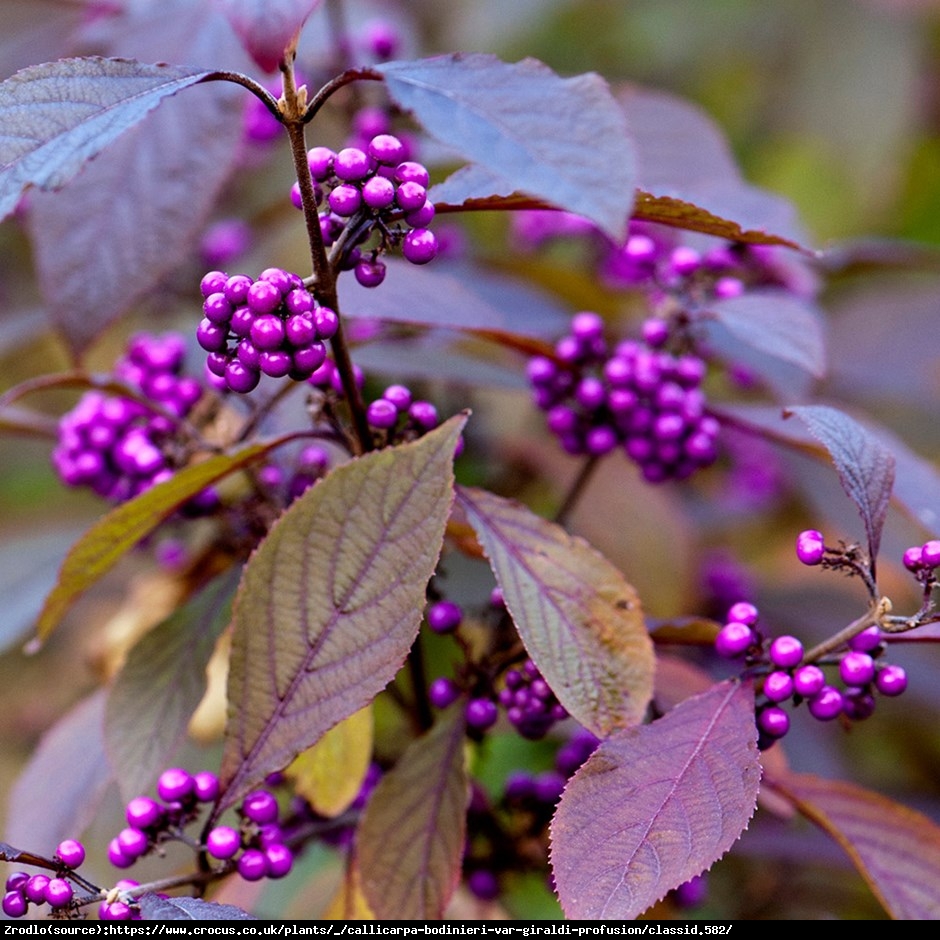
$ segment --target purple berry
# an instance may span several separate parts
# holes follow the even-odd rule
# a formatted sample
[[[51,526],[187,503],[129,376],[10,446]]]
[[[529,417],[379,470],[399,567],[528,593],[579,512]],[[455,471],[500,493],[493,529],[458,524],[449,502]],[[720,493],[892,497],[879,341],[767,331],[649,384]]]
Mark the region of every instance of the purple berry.
[[[380,176],[375,176],[364,183],[362,189],[362,200],[368,208],[379,210],[387,208],[395,202],[396,192],[394,183],[390,180]]]
[[[850,688],[843,693],[843,714],[848,718],[854,721],[861,721],[870,717],[875,712],[876,702],[874,696],[863,688]]]
[[[444,600],[433,604],[428,608],[426,618],[429,626],[435,633],[449,633],[457,629],[461,622],[463,613],[459,605],[451,601]]]
[[[151,827],[160,822],[163,817],[163,808],[152,798],[145,796],[139,796],[131,800],[126,807],[126,819],[130,827],[143,830]]]
[[[262,351],[259,356],[259,368],[262,373],[273,378],[280,378],[289,374],[294,368],[295,364],[292,355],[284,350],[276,349]]]
[[[196,332],[196,339],[201,348],[210,353],[223,352],[227,346],[228,330],[204,317],[198,325]]]
[[[157,792],[160,798],[166,802],[182,801],[193,793],[194,785],[193,777],[185,770],[181,768],[171,768],[164,771],[160,776],[157,783]]]
[[[4,914],[12,918],[18,918],[24,916],[28,908],[28,901],[24,894],[15,890],[5,892],[2,902],[2,909]]]
[[[412,395],[410,391],[406,386],[400,385],[390,385],[384,391],[382,397],[386,400],[393,404],[398,411],[406,411],[410,406],[412,402]]]
[[[5,886],[5,891],[16,891],[21,893],[25,890],[25,886],[30,877],[30,873],[23,871],[18,871],[10,874],[6,879]]]
[[[868,684],[874,678],[875,670],[874,662],[871,656],[865,652],[851,651],[842,656],[839,666],[840,677],[847,686],[861,687]]]
[[[405,214],[405,220],[407,224],[413,228],[426,228],[434,218],[436,213],[434,204],[427,198],[421,207]]]
[[[98,913],[99,920],[121,921],[132,919],[133,911],[129,905],[120,901],[115,901],[110,903],[104,902],[99,906]]]
[[[257,315],[272,314],[281,303],[282,297],[280,290],[270,281],[259,279],[248,288],[246,300],[248,307]]]
[[[36,904],[41,904],[46,902],[45,891],[51,879],[46,874],[35,874],[30,877],[23,889],[26,898],[30,901]]]
[[[107,856],[110,864],[117,868],[122,869],[128,868],[132,866],[136,860],[137,856],[129,854],[125,852],[116,838],[110,840],[107,850]]]
[[[390,429],[394,427],[399,417],[399,413],[395,406],[384,398],[380,398],[370,403],[367,409],[367,419],[370,426],[380,429]]]
[[[210,831],[206,839],[206,849],[209,854],[218,859],[223,860],[229,859],[235,856],[241,847],[241,838],[239,832],[230,826],[217,826]]]
[[[269,792],[265,790],[258,790],[247,795],[242,804],[242,813],[250,820],[260,825],[276,822],[278,815],[278,806],[276,798]]]
[[[410,231],[405,235],[402,245],[403,256],[410,262],[418,265],[429,263],[438,253],[438,243],[436,238],[430,230],[423,228],[417,228]]]
[[[318,146],[311,149],[307,152],[307,162],[313,179],[319,182],[325,182],[333,172],[333,162],[336,155],[331,149],[322,146]]]
[[[909,547],[904,553],[902,560],[905,567],[910,571],[917,572],[923,568],[922,549],[920,546]]]
[[[837,689],[831,686],[823,686],[821,690],[808,700],[808,709],[813,716],[819,720],[824,721],[832,720],[842,713],[843,701],[842,693]]]
[[[753,626],[758,621],[759,613],[757,607],[750,602],[741,601],[732,605],[727,614],[727,621],[735,621],[743,623],[749,626]]]
[[[203,297],[206,298],[215,293],[223,291],[226,283],[228,279],[226,274],[221,271],[214,270],[205,274],[201,280],[200,285],[200,291]]]
[[[264,852],[257,849],[246,849],[238,859],[237,866],[239,874],[247,881],[257,881],[265,877],[268,872],[268,862]]]
[[[125,827],[118,835],[115,841],[121,852],[126,856],[130,858],[135,859],[146,853],[149,846],[149,839],[147,835],[143,830],[133,827]]]
[[[250,340],[260,350],[275,350],[281,346],[285,338],[285,330],[284,321],[279,317],[273,314],[265,314],[255,317],[250,329]]]
[[[734,658],[744,653],[753,643],[755,639],[754,634],[750,626],[742,622],[732,621],[724,626],[718,633],[715,640],[715,650],[721,656],[727,658]]]
[[[779,669],[768,674],[764,680],[763,691],[766,697],[773,702],[781,702],[786,700],[792,696],[795,688],[793,677],[788,673]]]
[[[339,151],[334,160],[333,171],[338,178],[347,182],[360,180],[366,177],[372,170],[372,161],[367,153],[355,147],[348,147]]]
[[[809,566],[821,564],[825,551],[824,542],[822,533],[817,530],[805,530],[798,535],[796,548],[797,556],[802,563]]]
[[[921,563],[923,567],[930,569],[940,566],[940,540],[930,540],[923,545],[921,549]]]
[[[319,339],[324,340],[330,339],[335,335],[339,328],[339,318],[335,311],[327,307],[318,307],[314,313],[314,322],[316,326]]]
[[[430,702],[435,708],[442,709],[446,708],[454,702],[460,697],[460,689],[453,680],[446,677],[441,677],[432,681],[428,690],[428,697]]]
[[[200,802],[214,802],[217,798],[220,791],[220,787],[218,778],[214,773],[207,771],[200,771],[193,776],[193,786],[196,797]]]
[[[877,625],[869,627],[857,634],[848,641],[849,648],[854,651],[868,653],[877,648],[881,642],[881,633]]]
[[[876,672],[875,679],[875,686],[881,694],[891,697],[900,695],[906,690],[908,682],[906,672],[902,667],[895,665],[885,665]]]
[[[803,644],[796,638],[788,635],[784,635],[774,639],[770,646],[769,655],[771,662],[782,669],[792,668],[799,664],[803,655]]]
[[[71,884],[66,880],[62,878],[51,878],[46,886],[44,893],[46,902],[52,907],[56,909],[66,907],[72,899],[73,895],[73,889]]]
[[[327,199],[331,210],[337,215],[344,218],[354,215],[362,205],[362,193],[354,184],[341,184],[332,191]]]
[[[500,885],[497,875],[488,869],[476,869],[467,876],[467,888],[473,895],[481,900],[488,901],[496,900],[500,893]]]
[[[385,280],[386,274],[386,265],[382,262],[378,260],[371,261],[365,260],[361,260],[355,265],[354,274],[357,282],[364,287],[371,288],[377,287]]]
[[[825,673],[817,666],[813,664],[797,667],[793,674],[794,689],[796,693],[805,697],[811,697],[820,692],[825,685]]]
[[[277,843],[269,844],[264,850],[267,864],[267,876],[273,879],[284,877],[291,871],[293,863],[293,854],[287,846]]]
[[[80,841],[72,839],[68,839],[59,843],[56,850],[56,857],[68,868],[77,868],[85,861],[85,849]]]
[[[244,394],[250,392],[260,383],[260,371],[250,368],[237,359],[229,362],[226,367],[225,378],[228,388],[233,391]]]
[[[790,721],[788,713],[778,706],[769,706],[760,710],[757,715],[757,723],[760,730],[770,737],[775,738],[783,737],[789,729]]]
[[[485,730],[495,724],[498,717],[498,710],[496,704],[488,698],[478,698],[469,700],[465,710],[465,716],[468,726],[480,730]]]
[[[409,409],[409,416],[419,427],[425,430],[431,430],[438,426],[439,420],[436,408],[430,402],[422,401],[417,401],[412,403]]]

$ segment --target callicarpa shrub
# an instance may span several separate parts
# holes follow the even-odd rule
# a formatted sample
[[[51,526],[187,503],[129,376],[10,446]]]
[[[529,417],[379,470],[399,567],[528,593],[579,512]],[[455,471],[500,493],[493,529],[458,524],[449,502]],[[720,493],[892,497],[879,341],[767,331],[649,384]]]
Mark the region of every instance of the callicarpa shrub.
[[[119,920],[280,918],[759,918],[758,881],[778,896],[821,870],[831,881],[814,911],[840,917],[853,890],[863,913],[921,920],[940,917],[940,831],[936,791],[910,801],[875,769],[900,757],[907,714],[938,712],[926,658],[939,636],[940,472],[903,439],[909,426],[829,380],[827,284],[840,265],[813,245],[784,199],[745,183],[718,129],[694,105],[659,91],[474,51],[421,56],[408,18],[372,19],[355,3],[96,3],[17,26],[22,38],[59,43],[42,64],[26,64],[0,84],[0,204],[10,245],[28,247],[54,353],[21,360],[0,400],[0,431],[42,440],[63,514],[95,506],[80,535],[13,543],[32,566],[26,616],[3,630],[8,655],[34,676],[75,633],[95,647],[95,680],[61,713],[41,708],[6,802],[4,915]],[[91,603],[108,588],[117,614]]]

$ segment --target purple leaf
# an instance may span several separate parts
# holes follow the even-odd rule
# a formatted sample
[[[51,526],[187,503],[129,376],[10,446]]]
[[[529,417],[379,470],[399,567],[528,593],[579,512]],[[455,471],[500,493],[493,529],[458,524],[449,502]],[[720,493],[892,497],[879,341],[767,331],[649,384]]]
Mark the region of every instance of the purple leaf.
[[[715,319],[740,341],[752,349],[792,364],[819,378],[825,374],[826,366],[825,340],[819,311],[811,304],[783,290],[765,289],[710,303],[700,316],[706,327],[709,318]]]
[[[576,719],[600,737],[641,721],[652,694],[654,664],[652,648],[636,592],[613,565],[583,539],[570,535],[561,527],[537,516],[525,507],[482,490],[462,488],[458,491],[459,501],[479,539],[502,590],[509,611],[527,651],[562,704]]]
[[[321,0],[218,0],[218,4],[229,19],[249,54],[262,69],[269,72],[276,70],[288,46],[301,29],[309,16],[320,4]]]
[[[455,417],[415,442],[367,454],[334,470],[299,499],[279,518],[246,565],[234,607],[232,653],[228,684],[229,715],[221,771],[224,794],[219,811],[231,805],[271,772],[283,769],[298,753],[316,742],[327,730],[371,701],[396,674],[419,630],[426,588],[438,561],[453,495],[453,454],[466,417]]]
[[[139,899],[142,914],[145,920],[255,920],[256,918],[240,908],[232,905],[208,902],[198,898],[186,897],[163,897],[153,894],[144,894]]]
[[[808,774],[791,774],[770,782],[772,787],[793,802],[798,811],[824,830],[842,846],[888,913],[895,919],[934,921],[940,919],[940,827],[925,815],[852,783],[824,779]]]
[[[432,136],[502,181],[502,187],[525,193],[590,219],[617,241],[623,239],[633,202],[635,183],[633,146],[624,115],[612,97],[606,82],[594,73],[563,79],[539,62],[529,59],[510,65],[489,54],[461,53],[410,62],[393,62],[378,66],[393,100],[412,114]],[[586,186],[585,179],[604,179],[604,187]]]
[[[362,891],[377,919],[439,920],[459,882],[465,845],[466,813],[470,792],[464,749],[465,733],[462,708],[456,705],[439,718],[432,730],[411,744],[394,768],[383,777],[370,797],[355,837]]]
[[[63,186],[89,160],[140,121],[165,98],[214,74],[204,69],[163,64],[149,65],[130,60],[92,57],[68,59],[26,68],[0,84],[0,219],[12,212],[24,190],[31,185],[50,191]]]
[[[722,131],[705,112],[690,102],[659,90],[632,87],[618,92],[617,97],[626,115],[636,143],[638,187],[645,192],[637,204],[646,219],[659,212],[663,218],[653,219],[696,229],[692,208],[757,235],[764,233],[797,244],[806,243],[794,207],[783,198],[750,185],[742,177]],[[686,219],[671,217],[686,214]]]
[[[59,842],[80,833],[94,820],[113,774],[104,750],[103,717],[106,698],[105,689],[99,689],[80,702],[44,735],[10,792],[7,805],[15,810],[9,813],[6,835],[10,842],[29,846],[36,851],[52,853]]]
[[[163,768],[171,765],[171,759],[187,737],[188,723],[204,695],[206,687],[206,669],[217,640],[230,618],[231,600],[241,571],[236,568],[211,583],[192,600],[146,634],[131,650],[109,693],[105,716],[106,745],[124,797],[129,799],[150,788]]]
[[[427,267],[418,267],[398,259],[388,259],[386,279],[379,290],[364,288],[351,278],[341,279],[340,290],[343,313],[350,316],[378,317],[392,322],[442,327],[476,332],[496,330],[525,337],[556,338],[568,323],[568,311],[550,295],[513,279],[464,264],[442,263]]]
[[[49,594],[37,620],[36,630],[38,639],[43,640],[51,633],[74,601],[105,574],[134,546],[181,506],[205,488],[256,460],[279,442],[248,445],[231,455],[218,454],[176,472],[171,478],[112,510],[95,523],[70,550],[63,563],[55,586]]]
[[[873,435],[848,415],[832,407],[820,405],[794,406],[787,412],[801,419],[814,437],[822,443],[832,457],[842,486],[859,511],[867,534],[869,555],[873,566],[877,557],[882,530],[895,477],[895,459],[889,450]]]
[[[761,772],[757,751],[753,687],[730,680],[687,700],[651,724],[626,730],[603,742],[567,784],[551,826],[551,858],[557,891],[566,916],[571,919],[627,920],[635,918],[672,889],[702,872],[728,851],[746,827],[755,810]]]

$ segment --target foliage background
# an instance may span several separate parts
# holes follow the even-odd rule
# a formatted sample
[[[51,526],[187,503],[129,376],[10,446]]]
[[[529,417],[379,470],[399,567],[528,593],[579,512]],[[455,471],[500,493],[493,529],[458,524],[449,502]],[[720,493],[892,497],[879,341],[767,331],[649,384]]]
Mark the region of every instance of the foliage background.
[[[937,417],[940,400],[940,259],[931,252],[940,241],[940,6],[930,0],[781,0],[770,5],[752,0],[536,0],[416,1],[400,5],[401,22],[416,18],[406,54],[469,49],[493,52],[508,61],[533,55],[564,75],[596,70],[614,84],[634,82],[676,93],[703,106],[725,132],[748,180],[792,199],[814,245],[824,249],[833,274],[823,296],[830,319],[830,375],[815,392],[827,401],[866,408],[926,458],[940,459]],[[860,537],[859,522],[830,469],[773,451],[756,459],[775,474],[783,494],[756,506],[717,486],[647,491],[618,460],[610,460],[571,522],[622,568],[653,617],[708,612],[702,562],[727,552],[743,562],[757,603],[775,630],[819,639],[854,617],[864,600],[860,586],[798,565],[791,549],[796,531],[812,524],[834,539]],[[118,633],[156,603],[144,562],[126,562],[77,608],[39,656],[22,655],[26,627],[55,571],[50,562],[101,512],[97,500],[61,487],[49,466],[47,441],[0,436],[0,641],[0,804],[15,815],[5,796],[42,733],[105,676]],[[799,717],[782,748],[795,769],[856,781],[918,808],[940,822],[939,652],[927,644],[907,644],[892,655],[911,675],[910,689],[900,700],[882,701],[874,717],[848,733]],[[717,910],[743,918],[879,917],[881,911],[839,850],[815,830],[784,825],[763,813],[732,854],[715,867],[704,917]],[[492,441],[490,459],[463,465],[464,480],[500,476],[535,508],[551,506],[559,494],[547,480],[572,478],[576,468],[543,434],[540,418],[520,391],[468,392],[433,386],[453,407],[474,406],[477,438]],[[27,245],[14,223],[0,225],[0,381],[2,388],[66,364],[63,348],[45,331]],[[467,224],[468,249],[497,269],[514,268],[557,292],[567,308],[617,312],[620,301],[578,274],[571,254],[514,258],[507,251],[507,219],[481,216]],[[303,251],[297,218],[281,197],[284,181],[244,173],[219,213],[239,212],[253,222],[259,245],[271,246],[284,262]],[[1,74],[54,57],[56,30],[74,4],[7,0],[0,9]],[[905,546],[923,541],[924,532],[892,512],[883,543],[885,590],[903,610],[916,606],[912,583],[896,563]],[[313,911],[328,891],[310,881],[299,897],[287,897],[304,879],[268,889],[273,910]],[[154,315],[142,303],[139,314],[101,338],[90,358],[107,368],[126,335]],[[558,916],[540,888],[510,900],[517,916]],[[74,395],[43,395],[40,405],[54,415],[69,407]],[[194,305],[165,314],[167,327],[195,323]],[[198,283],[198,259],[178,273],[182,283]],[[114,818],[95,825],[100,847],[114,829]],[[377,5],[352,3],[350,21],[374,11]],[[304,42],[317,43],[318,13],[308,25]],[[272,163],[289,179],[286,149]],[[214,766],[211,748],[198,759]]]

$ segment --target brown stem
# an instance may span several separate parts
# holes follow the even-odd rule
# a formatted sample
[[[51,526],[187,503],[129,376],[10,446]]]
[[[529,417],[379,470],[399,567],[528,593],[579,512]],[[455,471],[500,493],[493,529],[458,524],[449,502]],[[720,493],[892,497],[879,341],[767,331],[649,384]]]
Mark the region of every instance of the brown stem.
[[[569,488],[561,504],[555,514],[554,519],[557,524],[564,525],[578,500],[582,494],[599,463],[599,457],[590,455],[583,464],[577,476]]]

